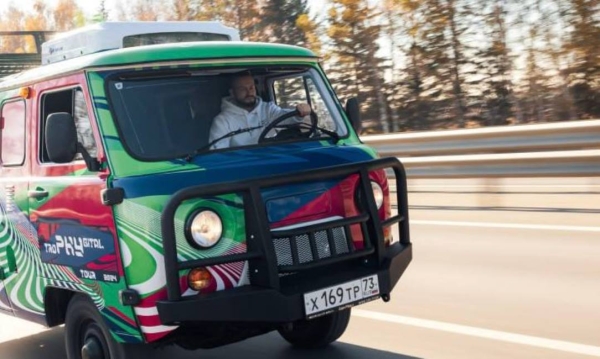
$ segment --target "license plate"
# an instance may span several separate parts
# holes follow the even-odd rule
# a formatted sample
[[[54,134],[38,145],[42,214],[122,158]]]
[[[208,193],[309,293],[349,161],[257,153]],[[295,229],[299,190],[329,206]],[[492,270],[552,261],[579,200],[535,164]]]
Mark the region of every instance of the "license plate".
[[[312,292],[304,294],[305,308],[306,316],[310,318],[331,310],[342,306],[359,304],[368,301],[368,299],[374,299],[380,295],[377,275],[373,275],[368,277],[363,278],[322,289]]]

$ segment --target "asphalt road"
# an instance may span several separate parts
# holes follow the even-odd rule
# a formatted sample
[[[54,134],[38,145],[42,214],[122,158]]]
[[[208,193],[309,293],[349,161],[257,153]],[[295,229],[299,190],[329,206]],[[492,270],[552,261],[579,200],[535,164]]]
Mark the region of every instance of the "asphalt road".
[[[350,326],[339,342],[322,351],[308,352],[291,349],[277,334],[270,334],[218,349],[187,352],[174,347],[144,352],[146,359],[159,358],[307,358],[449,358],[600,358],[600,180],[593,179],[410,181],[411,224],[414,260],[395,290],[390,303],[374,302],[354,309]],[[0,314],[0,359],[64,359],[63,328],[48,329]]]

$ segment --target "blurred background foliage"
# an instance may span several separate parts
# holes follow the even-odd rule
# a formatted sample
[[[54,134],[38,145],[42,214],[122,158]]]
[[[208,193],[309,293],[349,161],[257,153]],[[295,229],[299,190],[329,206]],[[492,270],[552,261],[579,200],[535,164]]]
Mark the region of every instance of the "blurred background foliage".
[[[0,16],[0,30],[69,30],[92,22],[135,20],[216,20],[239,29],[243,40],[286,43],[310,48],[319,55],[340,99],[356,96],[360,100],[365,133],[376,133],[490,126],[600,118],[600,0],[329,0],[318,2],[319,10],[311,9],[308,0],[117,0],[115,8],[108,11],[104,0],[98,1],[94,15],[88,19],[75,0],[59,0],[52,6],[41,0],[36,0],[32,9],[24,10],[11,5]],[[2,42],[0,50],[20,45]]]

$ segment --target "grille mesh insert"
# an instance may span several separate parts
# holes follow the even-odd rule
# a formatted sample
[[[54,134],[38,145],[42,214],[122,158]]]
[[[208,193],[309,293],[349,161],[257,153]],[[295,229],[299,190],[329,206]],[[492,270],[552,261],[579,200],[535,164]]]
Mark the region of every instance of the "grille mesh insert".
[[[332,257],[333,252],[330,246],[330,240],[327,230],[322,230],[314,233],[314,243],[318,257],[314,257],[310,242],[310,238],[309,234],[303,234],[293,237],[277,237],[273,240],[278,266],[289,266],[294,264],[292,251],[294,251],[294,240],[297,247],[297,255],[299,264],[304,264]],[[343,227],[336,227],[331,230],[332,237],[331,241],[335,247],[335,254],[345,254],[350,252],[345,232]]]

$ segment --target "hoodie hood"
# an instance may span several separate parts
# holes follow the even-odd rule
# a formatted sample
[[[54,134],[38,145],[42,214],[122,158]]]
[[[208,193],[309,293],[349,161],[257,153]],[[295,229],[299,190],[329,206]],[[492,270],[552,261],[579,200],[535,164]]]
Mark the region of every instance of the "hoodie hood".
[[[262,102],[263,102],[261,98],[257,96],[256,97],[255,107],[250,111],[241,107],[236,104],[234,98],[231,96],[222,98],[221,106],[221,114],[228,116],[244,116],[248,113],[254,111],[255,109],[260,107]]]

